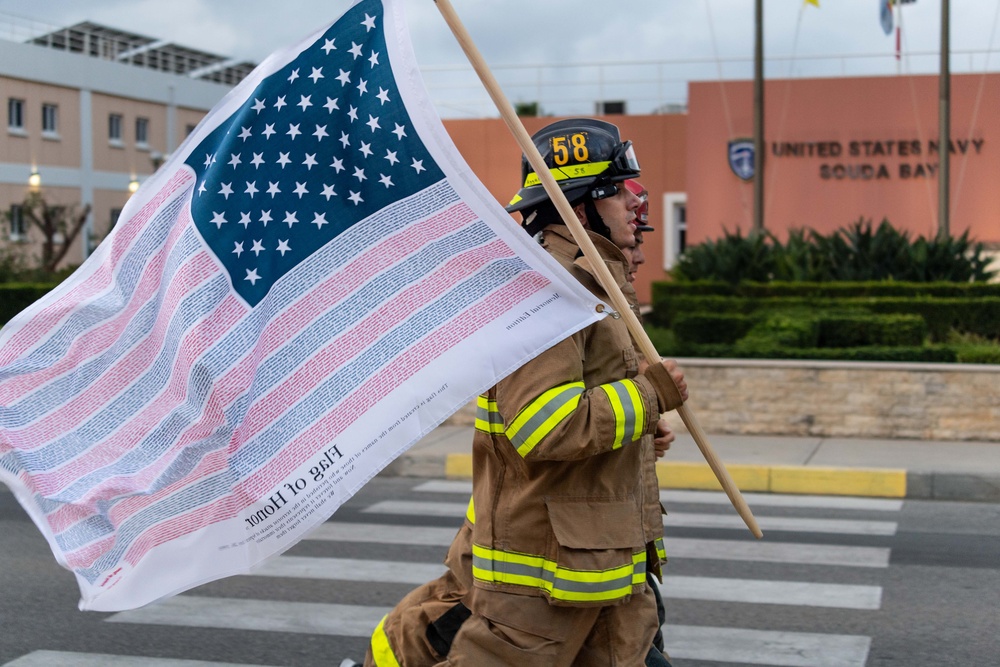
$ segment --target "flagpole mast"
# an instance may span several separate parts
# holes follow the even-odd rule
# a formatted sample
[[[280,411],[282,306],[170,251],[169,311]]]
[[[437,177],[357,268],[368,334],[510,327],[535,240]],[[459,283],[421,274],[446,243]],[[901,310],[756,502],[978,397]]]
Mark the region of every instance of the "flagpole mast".
[[[620,314],[649,364],[660,363],[661,357],[645,332],[599,253],[579,221],[538,151],[453,8],[449,0],[434,0],[440,12],[490,95],[502,117],[534,170],[538,175],[545,190],[584,253],[590,260],[600,282],[616,311]],[[699,423],[685,404],[676,409],[734,507],[755,537],[761,538],[762,534],[751,511],[721,460],[717,457]]]
[[[939,93],[939,213],[937,236],[939,240],[947,239],[950,235],[949,209],[950,187],[950,24],[949,0],[942,0],[941,13],[941,37],[940,60]]]
[[[753,188],[754,198],[752,232],[759,235],[764,229],[764,154],[765,150],[764,133],[764,88],[763,65],[763,0],[755,0],[755,31],[753,113],[754,135],[753,139],[754,147],[754,179]]]

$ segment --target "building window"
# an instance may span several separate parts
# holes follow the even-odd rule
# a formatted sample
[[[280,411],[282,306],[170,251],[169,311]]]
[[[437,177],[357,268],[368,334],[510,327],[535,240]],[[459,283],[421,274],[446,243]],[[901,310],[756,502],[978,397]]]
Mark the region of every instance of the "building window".
[[[108,132],[109,142],[115,145],[122,145],[122,127],[123,117],[119,114],[110,114],[109,119]]]
[[[58,106],[54,104],[42,104],[42,130],[43,136],[50,137],[58,137]]]
[[[673,192],[664,194],[665,235],[664,240],[664,270],[670,270],[686,247],[686,193],[680,192]]]
[[[195,124],[190,124],[190,123],[186,125],[185,133],[186,131],[186,136],[188,136],[195,130],[196,126]]]
[[[142,147],[148,147],[148,138],[149,120],[148,118],[138,117],[135,123],[135,138],[137,146]]]
[[[8,103],[8,130],[17,133],[24,134],[24,99],[9,98]]]
[[[109,223],[109,231],[115,227],[120,217],[122,212],[122,208],[113,208],[110,210]]]
[[[18,204],[12,204],[9,211],[10,229],[10,240],[15,241],[19,241],[26,238],[26,234],[23,207]]]

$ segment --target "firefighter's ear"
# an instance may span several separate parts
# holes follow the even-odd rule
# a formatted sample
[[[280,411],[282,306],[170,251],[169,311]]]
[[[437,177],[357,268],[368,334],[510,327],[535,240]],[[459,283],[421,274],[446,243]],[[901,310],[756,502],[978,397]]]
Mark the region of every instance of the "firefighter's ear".
[[[582,226],[586,229],[589,229],[590,227],[585,209],[585,203],[580,203],[573,207],[573,210]]]

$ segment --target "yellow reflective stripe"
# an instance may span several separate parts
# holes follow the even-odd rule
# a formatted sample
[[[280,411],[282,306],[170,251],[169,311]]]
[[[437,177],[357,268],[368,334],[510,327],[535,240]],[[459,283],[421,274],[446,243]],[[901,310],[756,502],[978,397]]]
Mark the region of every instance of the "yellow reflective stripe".
[[[515,447],[521,456],[525,456],[564,419],[576,409],[585,386],[581,381],[555,387],[545,392],[522,409],[505,432],[507,437]]]
[[[384,616],[376,628],[372,635],[371,644],[373,659],[377,667],[400,667],[400,664],[392,650],[384,630],[384,624],[387,616]]]
[[[655,549],[658,557],[661,562],[666,560],[667,556],[666,555],[663,539],[661,538],[656,538],[654,541]]]
[[[642,585],[646,576],[646,555],[644,550],[632,554],[631,563],[606,570],[575,570],[558,566],[555,562],[540,556],[491,549],[473,544],[473,577],[486,583],[516,585],[545,590],[552,599],[580,602],[609,601],[619,599],[631,593],[633,586]]]
[[[469,504],[468,505],[466,514],[466,518],[470,523],[475,524],[474,498],[470,496]]]
[[[477,399],[477,404],[475,424],[475,428],[480,431],[490,434],[501,434],[504,432],[503,425],[503,420],[497,408],[496,402],[487,398],[486,396],[480,395]]]
[[[597,175],[606,171],[610,164],[609,161],[598,162],[574,165],[560,168],[552,168],[549,170],[555,180],[558,181]],[[540,178],[536,172],[530,172],[525,179],[523,187],[529,187],[541,184]]]
[[[615,418],[615,437],[612,445],[613,449],[620,448],[623,444],[637,440],[642,436],[643,429],[645,422],[645,408],[640,394],[633,380],[624,380],[598,386],[607,396]]]

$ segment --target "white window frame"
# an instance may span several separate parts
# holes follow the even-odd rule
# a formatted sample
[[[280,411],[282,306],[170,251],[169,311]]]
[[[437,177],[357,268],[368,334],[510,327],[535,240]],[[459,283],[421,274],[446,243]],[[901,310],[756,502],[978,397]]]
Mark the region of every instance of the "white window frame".
[[[27,236],[24,217],[23,206],[19,204],[11,204],[9,211],[9,218],[10,222],[9,233],[9,240],[16,242],[26,240]]]
[[[118,113],[111,113],[108,117],[108,134],[109,144],[115,147],[123,147],[122,130],[123,130],[124,116]],[[117,118],[117,123],[114,122]]]
[[[49,103],[42,103],[42,137],[48,139],[59,139],[59,109],[57,104]]]
[[[27,132],[24,123],[25,118],[24,114],[25,100],[21,98],[11,97],[8,100],[8,133],[17,135],[26,136]]]
[[[664,227],[664,249],[663,266],[665,270],[669,271],[677,261],[680,253],[680,236],[682,231],[686,232],[686,214],[687,199],[686,192],[668,192],[663,195]],[[682,207],[685,213],[683,222],[679,213]]]

